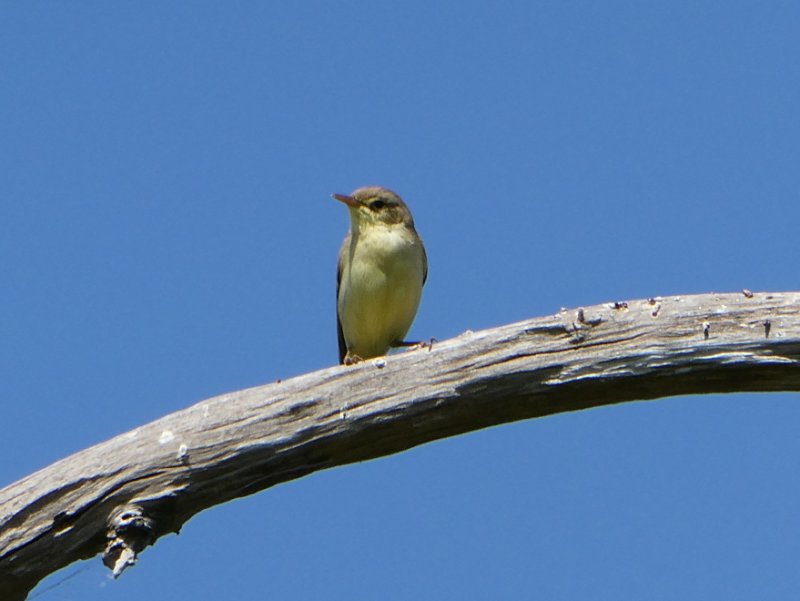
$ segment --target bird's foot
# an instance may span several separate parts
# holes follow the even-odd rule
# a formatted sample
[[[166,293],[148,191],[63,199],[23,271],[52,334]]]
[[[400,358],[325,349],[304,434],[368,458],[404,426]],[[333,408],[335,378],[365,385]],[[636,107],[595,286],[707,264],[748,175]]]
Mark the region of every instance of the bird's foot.
[[[343,363],[345,365],[353,365],[363,361],[363,358],[355,354],[348,352],[345,357]]]
[[[396,342],[391,346],[396,347],[406,347],[410,350],[417,350],[425,348],[428,348],[429,352],[433,348],[433,344],[438,341],[436,338],[432,337],[428,340],[418,341],[400,341]]]
[[[428,341],[419,341],[416,348],[422,349],[427,348],[429,352],[432,350],[434,343],[439,342],[435,337],[431,337]]]

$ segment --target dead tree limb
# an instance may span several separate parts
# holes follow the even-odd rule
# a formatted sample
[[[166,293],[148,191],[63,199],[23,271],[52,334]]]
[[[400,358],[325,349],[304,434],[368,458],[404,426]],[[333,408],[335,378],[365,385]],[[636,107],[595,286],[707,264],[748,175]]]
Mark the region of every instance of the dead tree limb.
[[[103,553],[106,564],[118,575],[146,545],[179,528],[196,513],[213,506],[322,469],[392,454],[427,442],[502,423],[621,402],[689,394],[752,391],[800,391],[800,293],[742,293],[656,298],[588,307],[460,336],[425,349],[347,367],[334,367],[298,377],[209,399],[71,456],[0,490],[0,598],[9,601],[23,600],[39,579],[75,561]]]

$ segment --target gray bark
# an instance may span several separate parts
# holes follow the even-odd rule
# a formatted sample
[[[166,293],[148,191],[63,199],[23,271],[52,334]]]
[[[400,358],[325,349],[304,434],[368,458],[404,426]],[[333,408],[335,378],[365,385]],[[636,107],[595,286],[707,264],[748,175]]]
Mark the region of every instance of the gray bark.
[[[139,551],[165,534],[178,530],[191,516],[210,507],[322,469],[392,454],[427,442],[507,422],[623,402],[689,394],[752,391],[800,391],[800,292],[743,293],[709,294],[612,303],[578,309],[478,332],[469,332],[431,347],[349,366],[337,366],[287,380],[211,398],[64,459],[0,490],[0,600],[19,601],[45,576],[77,560],[103,553],[104,561],[117,575],[134,562]]]

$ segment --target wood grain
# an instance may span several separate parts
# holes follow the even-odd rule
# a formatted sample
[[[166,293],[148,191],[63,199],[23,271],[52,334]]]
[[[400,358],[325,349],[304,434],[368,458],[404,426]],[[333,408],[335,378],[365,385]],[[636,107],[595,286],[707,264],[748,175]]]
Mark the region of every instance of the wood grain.
[[[129,562],[145,546],[178,529],[195,514],[210,507],[322,469],[392,454],[427,442],[507,422],[623,402],[680,395],[749,391],[800,391],[800,292],[760,293],[747,292],[668,297],[586,307],[461,336],[418,350],[350,366],[337,366],[287,380],[211,398],[64,459],[0,490],[0,599],[19,601],[45,576],[77,560],[105,552],[108,566],[120,573],[128,565],[119,552],[127,548]]]

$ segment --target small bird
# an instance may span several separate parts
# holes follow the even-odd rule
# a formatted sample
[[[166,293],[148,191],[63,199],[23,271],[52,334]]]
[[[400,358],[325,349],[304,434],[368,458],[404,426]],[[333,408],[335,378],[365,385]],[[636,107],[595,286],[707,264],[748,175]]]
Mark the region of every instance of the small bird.
[[[337,274],[337,326],[340,363],[351,364],[364,359],[385,355],[390,348],[418,344],[403,341],[416,315],[427,274],[427,257],[422,241],[416,231],[411,213],[402,199],[392,191],[381,187],[370,186],[357,189],[351,195],[333,194],[333,198],[347,205],[350,215],[350,231],[345,238],[339,254]]]

